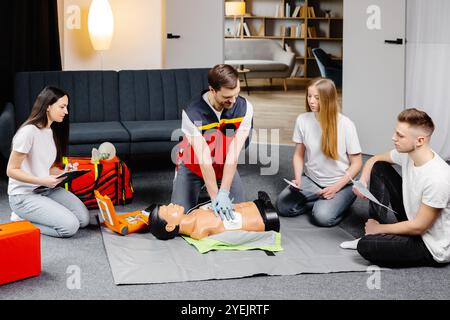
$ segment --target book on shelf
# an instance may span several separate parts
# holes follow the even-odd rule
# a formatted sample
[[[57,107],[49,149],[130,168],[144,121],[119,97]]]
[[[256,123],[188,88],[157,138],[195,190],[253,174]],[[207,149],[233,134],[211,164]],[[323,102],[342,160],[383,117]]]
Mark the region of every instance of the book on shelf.
[[[304,4],[302,7],[301,5],[299,16],[301,18],[306,18],[307,14],[307,8]]]
[[[280,36],[283,37],[285,36],[286,32],[286,26],[282,25],[280,27]]]
[[[316,17],[314,7],[310,6],[307,9],[308,13],[308,17],[314,18]]]
[[[264,36],[264,25],[262,22],[257,33],[257,36]]]
[[[248,26],[246,22],[244,22],[244,28],[245,34],[243,35],[250,36],[251,36],[251,34]]]
[[[309,27],[307,28],[308,32],[308,37],[311,38],[317,38],[317,34],[316,29],[315,27]]]
[[[314,56],[312,50],[312,48],[310,47],[307,48],[308,58],[313,58]]]
[[[296,6],[293,12],[292,17],[297,17],[299,15],[301,7],[299,4],[298,6]]]
[[[290,17],[290,4],[288,3],[286,3],[285,8],[285,17]]]
[[[307,36],[307,31],[306,24],[304,23],[302,23],[300,29],[301,29],[300,32],[300,37],[302,38],[306,38]]]
[[[291,26],[290,29],[290,37],[295,38],[296,36],[296,26]]]
[[[279,1],[281,2],[278,4],[277,3],[275,17],[284,17],[285,15],[285,9],[283,5],[283,1]]]
[[[241,32],[242,32],[242,36],[244,31],[243,28],[244,28],[242,22],[239,22],[237,26],[237,30],[236,28],[234,35],[235,34],[236,37],[240,37],[241,36]]]

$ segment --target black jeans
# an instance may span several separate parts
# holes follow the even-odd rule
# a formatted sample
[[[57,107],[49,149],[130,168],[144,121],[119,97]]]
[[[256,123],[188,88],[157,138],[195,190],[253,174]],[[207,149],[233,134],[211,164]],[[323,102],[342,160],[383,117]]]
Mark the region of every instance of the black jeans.
[[[421,236],[408,236],[380,234],[378,235],[369,235],[362,237],[358,243],[357,249],[361,256],[373,263],[380,266],[393,267],[437,266],[442,265],[435,261],[423,241]],[[376,162],[372,169],[369,188],[372,194],[384,205],[391,205],[392,209],[397,212],[396,216],[397,222],[406,221],[407,217],[404,209],[402,191],[402,178],[392,166],[386,162]],[[371,218],[376,220],[381,223],[387,223],[387,214],[388,210],[370,201],[369,214]]]

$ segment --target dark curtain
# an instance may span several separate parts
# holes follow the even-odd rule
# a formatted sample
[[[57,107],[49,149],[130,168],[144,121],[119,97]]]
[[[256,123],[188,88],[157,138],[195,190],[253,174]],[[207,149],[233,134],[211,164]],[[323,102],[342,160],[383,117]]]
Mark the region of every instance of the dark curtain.
[[[0,0],[0,38],[2,42],[0,49],[0,113],[3,109],[6,102],[13,101],[14,93],[14,76],[16,72],[25,71],[61,70],[61,62],[58,23],[57,0]]]

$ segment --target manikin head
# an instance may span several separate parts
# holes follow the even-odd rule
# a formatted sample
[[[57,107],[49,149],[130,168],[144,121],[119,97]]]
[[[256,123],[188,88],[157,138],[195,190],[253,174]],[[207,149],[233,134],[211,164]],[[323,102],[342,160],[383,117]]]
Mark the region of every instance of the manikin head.
[[[238,72],[232,66],[224,64],[219,64],[210,69],[208,73],[209,92],[214,100],[216,108],[217,106],[221,109],[228,109],[232,108],[239,94],[240,90],[240,85]]]
[[[172,204],[166,205],[156,205],[151,209],[149,223],[150,221],[149,231],[157,238],[161,240],[167,240],[175,238],[179,232],[179,225],[184,216],[184,207],[177,205],[170,203]]]
[[[398,116],[396,128],[392,138],[397,151],[401,153],[409,153],[419,149],[424,146],[428,145],[432,134],[434,130],[434,123],[427,113],[413,108],[403,110]]]

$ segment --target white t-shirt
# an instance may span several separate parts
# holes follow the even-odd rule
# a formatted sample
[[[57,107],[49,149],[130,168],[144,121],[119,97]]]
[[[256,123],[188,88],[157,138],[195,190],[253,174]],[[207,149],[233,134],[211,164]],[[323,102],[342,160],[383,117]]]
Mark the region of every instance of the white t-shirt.
[[[12,150],[18,152],[27,154],[27,155],[21,165],[22,170],[36,177],[45,177],[50,175],[50,169],[56,159],[57,149],[53,137],[53,133],[51,128],[40,129],[34,125],[26,125],[18,130],[13,139],[12,146]],[[8,190],[8,195],[27,194],[31,193],[37,186],[32,184],[26,183],[10,178],[9,177]]]
[[[406,214],[409,220],[415,219],[422,203],[434,208],[442,208],[441,213],[431,228],[422,235],[422,239],[435,260],[438,262],[450,262],[450,166],[437,154],[433,150],[434,158],[423,165],[419,167],[415,166],[413,160],[409,157],[407,153],[400,153],[394,149],[390,154],[392,161],[402,167],[402,189],[404,206]]]
[[[183,109],[182,114],[182,132],[187,136],[199,136],[202,134],[197,127],[189,118],[185,111]],[[251,130],[251,127],[253,115],[253,107],[251,103],[246,98],[246,103],[247,107],[246,114],[243,119],[238,130]],[[218,111],[213,107],[209,101],[208,96],[208,92],[205,92],[202,97],[203,99],[213,111],[216,115],[219,123],[221,117],[222,111]]]
[[[339,113],[337,128],[338,133],[337,142],[338,160],[334,160],[326,157],[321,148],[322,130],[319,122],[316,118],[314,112],[308,112],[298,116],[294,130],[293,139],[294,143],[303,143],[305,146],[305,151],[304,174],[322,187],[330,186],[335,183],[344,176],[346,171],[350,165],[349,155],[362,153],[356,129],[354,124],[350,119]]]

